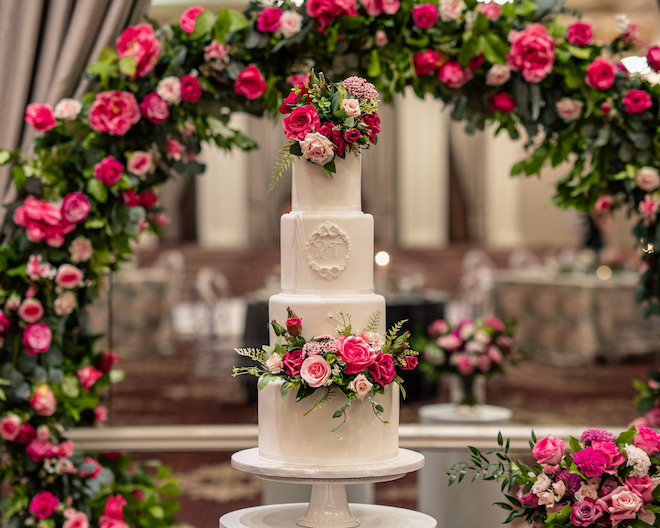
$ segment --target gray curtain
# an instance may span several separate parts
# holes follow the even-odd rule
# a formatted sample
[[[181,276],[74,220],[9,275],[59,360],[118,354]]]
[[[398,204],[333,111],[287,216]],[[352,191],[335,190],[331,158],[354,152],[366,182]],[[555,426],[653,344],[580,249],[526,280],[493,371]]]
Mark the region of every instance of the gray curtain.
[[[0,148],[12,150],[19,147],[25,153],[30,154],[36,132],[24,124],[25,107],[31,103],[48,103],[54,106],[61,98],[79,96],[85,91],[87,83],[80,76],[90,62],[94,62],[106,45],[113,45],[116,38],[125,27],[142,21],[151,0],[0,0]],[[10,182],[8,166],[0,169],[0,195],[3,204],[13,198],[13,187]],[[0,211],[0,221],[4,215],[4,211]]]

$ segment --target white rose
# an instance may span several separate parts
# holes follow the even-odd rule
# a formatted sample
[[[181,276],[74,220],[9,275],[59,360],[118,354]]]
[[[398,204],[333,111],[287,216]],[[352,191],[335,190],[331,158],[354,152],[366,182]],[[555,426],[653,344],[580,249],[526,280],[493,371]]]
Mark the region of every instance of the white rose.
[[[581,101],[575,100],[568,97],[564,97],[556,103],[556,109],[559,116],[563,119],[570,120],[574,120],[580,117],[582,112],[583,104],[585,104]]]
[[[538,494],[538,502],[540,505],[544,505],[547,507],[553,507],[557,499],[552,491],[548,490]]]
[[[563,497],[566,492],[566,484],[562,481],[558,481],[554,483],[553,484],[554,493],[556,494],[557,500],[559,500]]]
[[[283,367],[283,363],[282,359],[279,354],[273,352],[266,362],[266,365],[272,374],[279,374]]]
[[[486,332],[482,330],[480,330],[475,333],[474,339],[479,342],[484,344],[488,344],[491,340],[491,335]]]
[[[459,334],[460,338],[464,340],[465,341],[471,337],[475,330],[475,328],[474,324],[468,323],[467,323],[460,328]]]
[[[317,132],[307,134],[301,143],[300,141],[302,153],[304,158],[323,166],[334,158],[333,143],[328,138]]]
[[[74,293],[70,291],[66,291],[58,296],[55,301],[54,304],[55,313],[59,316],[67,315],[71,313],[75,307],[75,302],[76,302]]]
[[[657,170],[655,168],[646,166],[641,168],[637,171],[636,178],[637,185],[643,190],[647,192],[651,192],[658,188],[660,184],[660,177]]]
[[[361,115],[360,106],[360,102],[356,99],[343,99],[340,104],[341,108],[345,110],[347,117],[356,117]]]
[[[70,243],[72,244],[68,247],[71,254],[71,260],[75,263],[84,262],[90,259],[92,255],[93,251],[92,245],[90,240],[82,236],[79,236]]]
[[[298,13],[294,11],[284,11],[280,18],[280,27],[278,31],[286,38],[290,38],[300,32],[302,25],[302,21],[303,17]]]
[[[511,75],[511,71],[509,66],[502,64],[494,64],[487,73],[486,80],[486,84],[490,86],[498,86],[503,84],[509,80]]]
[[[465,10],[466,6],[463,0],[441,0],[439,11],[440,17],[442,21],[450,21],[457,20]]]
[[[181,82],[179,78],[174,76],[170,76],[161,80],[158,85],[156,91],[159,96],[165,101],[170,104],[179,104],[181,101]]]
[[[481,353],[485,351],[487,346],[483,343],[476,340],[470,340],[466,345],[466,350],[469,352],[477,353]]]
[[[551,479],[544,473],[540,473],[537,480],[532,487],[532,492],[538,496],[542,492],[548,489],[552,484]]]
[[[579,490],[575,493],[575,497],[580,501],[584,501],[585,499],[589,499],[596,500],[598,497],[598,489],[595,487],[587,485],[583,482]]]
[[[81,111],[82,105],[80,101],[74,99],[66,98],[59,101],[55,107],[53,113],[56,118],[65,120],[69,121],[75,119]]]
[[[373,385],[363,374],[359,374],[349,383],[348,388],[354,392],[359,400],[364,400],[364,398],[369,392],[372,389]]]

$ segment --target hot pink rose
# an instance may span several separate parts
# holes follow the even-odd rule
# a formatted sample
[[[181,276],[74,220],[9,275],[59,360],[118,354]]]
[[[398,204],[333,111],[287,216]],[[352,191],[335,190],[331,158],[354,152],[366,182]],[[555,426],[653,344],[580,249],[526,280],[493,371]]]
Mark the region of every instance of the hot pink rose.
[[[41,491],[30,500],[29,509],[41,520],[50,517],[54,511],[56,506],[60,504],[60,501],[51,493],[47,491]]]
[[[74,192],[66,195],[62,203],[62,216],[68,221],[74,223],[79,223],[85,220],[91,209],[91,206],[88,200],[84,194],[80,192]]]
[[[82,285],[84,275],[82,271],[76,267],[70,264],[63,264],[58,269],[55,279],[57,285],[67,289],[71,289]]]
[[[594,210],[599,211],[608,211],[610,208],[612,204],[612,198],[609,196],[603,196],[599,197],[594,206]]]
[[[151,152],[139,151],[135,151],[127,158],[127,169],[129,172],[138,176],[143,176],[149,173],[153,167],[153,156]]]
[[[302,320],[297,317],[289,317],[286,322],[286,326],[288,331],[291,335],[296,336],[300,334],[302,327]]]
[[[652,429],[648,427],[641,427],[638,433],[634,436],[632,441],[633,445],[643,450],[651,457],[657,454],[660,449],[660,435]]]
[[[25,299],[21,304],[18,310],[18,314],[20,318],[24,321],[28,323],[34,323],[38,321],[43,316],[44,312],[43,306],[39,300],[33,298],[29,299]]]
[[[353,143],[357,141],[360,137],[360,133],[359,130],[355,129],[350,129],[346,131],[344,135],[344,139],[349,143]]]
[[[373,377],[375,382],[383,386],[390,384],[396,376],[396,374],[391,354],[378,353],[375,358],[372,365],[368,368]]]
[[[422,52],[418,52],[414,57],[413,61],[416,75],[418,76],[425,75],[429,75],[435,72],[439,67],[441,63],[441,57],[439,53],[433,50],[428,49]]]
[[[314,355],[305,359],[302,364],[300,372],[301,378],[311,387],[316,388],[322,386],[325,381],[331,376],[331,368],[328,362],[321,355]]]
[[[79,370],[77,370],[77,375],[79,379],[81,385],[89,392],[91,388],[94,384],[104,373],[100,370],[96,369],[90,365],[86,365],[86,366]]]
[[[481,13],[488,19],[493,21],[498,19],[502,12],[502,7],[493,1],[485,3],[477,3],[477,11]]]
[[[624,520],[629,519],[634,519],[639,511],[643,506],[643,502],[640,496],[635,493],[625,486],[619,486],[610,493],[603,497],[598,499],[597,503],[605,512],[610,513],[611,525],[615,525]]]
[[[376,358],[376,354],[363,339],[355,336],[342,336],[337,341],[337,351],[338,355],[347,365],[344,371],[347,374],[356,374],[361,372],[373,364]]]
[[[56,399],[52,391],[48,385],[43,384],[36,387],[32,396],[29,401],[30,404],[40,416],[49,416],[53,414],[56,408]]]
[[[467,354],[462,353],[452,356],[452,361],[456,366],[459,372],[464,375],[469,375],[473,373],[475,369],[475,366],[468,356]]]
[[[499,319],[495,317],[489,317],[484,320],[484,326],[486,326],[491,328],[496,332],[502,332],[505,330],[505,326],[503,322]]]
[[[35,438],[35,439],[30,440],[26,447],[26,451],[31,460],[37,462],[42,460],[45,458],[50,458],[54,456],[54,451],[53,453],[54,445],[50,441],[46,440],[40,440]]]
[[[158,195],[155,193],[150,191],[146,191],[140,194],[141,202],[142,207],[146,210],[151,209],[155,205],[158,200]]]
[[[0,334],[4,334],[5,333],[9,330],[10,326],[10,321],[6,315],[4,313],[0,312]]]
[[[521,32],[513,30],[509,32],[508,39],[511,44],[511,48],[507,57],[507,62],[513,71],[520,71],[527,82],[537,83],[544,79],[551,72],[555,57],[555,44],[546,27],[537,23],[526,26]]]
[[[75,510],[67,515],[67,510],[65,510],[65,516],[67,520],[64,522],[62,528],[89,528],[89,521],[85,513],[80,511]]]
[[[140,104],[140,109],[141,115],[153,123],[158,124],[167,120],[170,116],[169,104],[159,96],[157,92],[152,92],[147,94]]]
[[[140,120],[140,110],[133,94],[129,92],[115,90],[98,93],[90,109],[88,116],[90,127],[94,130],[100,132],[106,132],[114,136],[122,136],[126,134],[130,128]]]
[[[62,458],[68,457],[72,455],[74,450],[72,441],[67,440],[62,442],[58,445],[54,446],[53,449],[54,456]]]
[[[619,452],[618,446],[614,442],[593,440],[590,446],[608,456],[608,461],[605,467],[605,472],[612,475],[616,474],[619,467],[623,464],[625,465],[626,461],[625,456]]]
[[[114,364],[115,364],[120,360],[119,355],[113,352],[105,352],[101,354],[101,355],[98,361],[98,367],[104,372],[109,372]]]
[[[643,90],[629,89],[623,99],[623,101],[626,112],[632,115],[643,113],[647,109],[652,107],[652,101],[650,95],[645,91]]]
[[[251,64],[239,74],[234,86],[235,93],[242,95],[249,99],[255,99],[261,96],[266,90],[266,84],[263,76],[255,64]]]
[[[589,501],[577,501],[572,507],[570,518],[571,523],[577,526],[586,527],[590,526],[594,521],[602,516],[602,509],[600,505]]]
[[[653,46],[648,49],[646,57],[649,65],[656,72],[660,71],[660,47],[656,46]]]
[[[112,156],[108,156],[98,163],[95,166],[94,176],[99,180],[106,185],[113,185],[119,180],[124,169],[124,166]]]
[[[325,122],[327,123],[323,123],[319,129],[319,133],[326,137],[332,142],[333,146],[333,151],[339,155],[343,155],[346,147],[346,141],[345,137],[341,133],[341,131],[335,128],[334,124],[330,122]],[[355,129],[351,129],[350,131],[358,132],[358,138],[360,132]]]
[[[283,359],[283,363],[285,371],[292,376],[297,376],[300,372],[302,364],[304,359],[302,350],[296,350],[292,351],[287,351]]]
[[[123,512],[123,508],[127,503],[123,496],[119,494],[109,497],[104,508],[103,515],[112,519],[120,520],[124,520]]]
[[[587,23],[578,21],[573,23],[568,29],[566,35],[566,40],[570,43],[577,46],[585,46],[589,44],[593,36],[591,25]]]
[[[117,49],[120,58],[129,57],[133,57],[136,62],[136,71],[132,78],[139,76],[143,76],[152,71],[157,62],[160,49],[160,44],[151,25],[146,23],[126,28],[118,38],[116,42]]]
[[[197,77],[188,74],[182,77],[181,82],[181,99],[184,101],[193,103],[199,100],[202,94],[202,90],[199,82]]]
[[[174,139],[173,140],[169,134],[166,139],[167,149],[167,157],[170,159],[181,160],[181,155],[185,150],[185,146],[178,141]]]
[[[425,3],[413,7],[411,11],[414,23],[421,28],[428,28],[433,26],[437,21],[439,17],[438,8],[433,4],[429,3]]]
[[[412,370],[416,367],[418,363],[418,359],[417,356],[410,356],[412,357],[408,357],[404,358],[404,365],[401,366],[405,370]]]
[[[533,449],[533,455],[538,463],[543,464],[555,465],[560,463],[563,458],[565,450],[565,444],[563,440],[552,436],[549,436],[537,441]]]
[[[507,92],[503,92],[494,95],[492,99],[491,108],[490,106],[491,111],[496,111],[506,113],[510,113],[516,111],[516,103]]]
[[[300,107],[296,107],[288,116],[283,119],[283,125],[286,137],[292,139],[303,140],[308,133],[312,132],[320,126],[320,122],[317,110],[313,105],[307,105]]]
[[[280,26],[280,19],[283,11],[277,7],[266,7],[260,13],[257,20],[257,29],[262,32],[275,32]]]
[[[95,479],[103,470],[103,466],[95,459],[91,457],[86,457],[84,460],[84,469],[80,469],[80,477],[88,477],[91,479]]]
[[[35,434],[35,429],[30,424],[26,422],[22,426],[18,434],[14,440],[15,443],[19,443],[24,444],[30,442],[34,438]]]
[[[204,8],[197,6],[190,8],[184,12],[180,18],[180,26],[187,34],[191,34],[195,28],[195,22],[197,18],[204,10]]]
[[[439,71],[439,79],[451,88],[460,88],[473,77],[472,71],[468,68],[462,68],[457,61],[450,60],[443,64]]]
[[[372,113],[374,114],[361,116],[362,120],[369,130],[369,141],[374,144],[376,136],[381,130],[380,119],[377,113]]]
[[[28,105],[26,109],[25,122],[40,131],[46,131],[56,126],[57,125],[51,105],[47,104],[40,104],[34,103]]]
[[[22,424],[22,420],[18,416],[14,414],[9,415],[5,416],[0,421],[0,437],[6,440],[11,441],[15,440],[19,433],[21,429]]]
[[[28,354],[33,355],[47,351],[50,345],[52,338],[52,333],[49,327],[42,323],[32,323],[25,328],[23,332],[22,342],[25,347]]]
[[[617,70],[616,71],[616,66],[607,59],[603,57],[597,57],[587,68],[586,82],[589,86],[601,90],[605,90],[609,88],[613,85]]]

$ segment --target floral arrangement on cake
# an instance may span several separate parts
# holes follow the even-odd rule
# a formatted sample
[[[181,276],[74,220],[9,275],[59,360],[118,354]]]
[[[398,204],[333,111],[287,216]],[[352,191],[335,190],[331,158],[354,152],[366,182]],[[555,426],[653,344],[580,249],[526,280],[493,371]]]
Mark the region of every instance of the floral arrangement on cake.
[[[501,433],[498,438],[499,448],[489,453],[498,459],[493,461],[472,446],[471,463],[460,462],[449,469],[450,483],[461,481],[468,471],[475,471],[474,480],[480,476],[485,480],[502,480],[502,488],[507,502],[497,502],[497,506],[510,511],[507,523],[517,518],[525,519],[531,526],[600,528],[616,526],[638,528],[649,528],[656,525],[656,514],[660,513],[660,459],[657,455],[660,448],[660,435],[648,427],[633,428],[616,437],[611,432],[600,429],[586,429],[579,440],[571,437],[569,450],[562,439],[550,436],[537,440],[533,433],[530,444],[536,464],[531,466],[509,456],[509,441],[504,445]]]
[[[322,165],[329,178],[336,172],[335,161],[337,157],[344,159],[348,153],[357,153],[377,143],[377,135],[380,131],[380,120],[378,112],[379,95],[373,84],[360,77],[352,76],[337,84],[326,79],[322,72],[317,76],[312,71],[309,82],[304,82],[293,88],[280,107],[280,112],[287,115],[283,120],[284,131],[288,140],[283,147],[278,162],[271,187],[279,178],[294,156],[302,157],[310,162]]]
[[[282,380],[281,393],[283,398],[293,390],[298,402],[322,390],[322,395],[308,412],[327,403],[333,396],[333,388],[347,396],[345,404],[334,413],[334,418],[343,417],[343,422],[330,430],[334,432],[346,421],[346,411],[354,400],[367,400],[379,418],[384,409],[372,399],[372,395],[383,394],[386,387],[392,383],[398,383],[405,398],[402,378],[397,375],[396,369],[410,370],[416,368],[418,353],[408,345],[409,332],[399,332],[405,320],[395,324],[384,336],[377,333],[380,319],[380,312],[373,313],[365,329],[353,333],[349,315],[340,314],[342,319],[337,330],[337,336],[325,334],[306,339],[303,335],[303,321],[288,307],[288,318],[284,326],[274,321],[270,322],[278,338],[274,346],[264,346],[263,350],[255,349],[236,349],[237,353],[250,357],[259,363],[255,367],[234,367],[234,375],[249,374],[259,377],[258,388],[262,389],[271,381]]]

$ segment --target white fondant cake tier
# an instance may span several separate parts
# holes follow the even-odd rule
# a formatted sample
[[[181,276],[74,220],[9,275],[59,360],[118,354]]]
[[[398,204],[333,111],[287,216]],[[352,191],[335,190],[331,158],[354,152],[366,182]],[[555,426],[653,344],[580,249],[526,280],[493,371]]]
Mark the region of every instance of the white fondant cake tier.
[[[389,385],[384,394],[373,398],[384,407],[384,412],[380,418],[391,423],[383,424],[375,414],[369,401],[353,400],[347,411],[346,421],[335,434],[329,430],[339,425],[343,418],[333,418],[333,413],[345,404],[346,396],[336,389],[333,398],[323,407],[304,415],[318,400],[323,392],[319,392],[297,403],[292,391],[283,399],[280,393],[281,382],[272,382],[259,392],[259,456],[265,459],[296,465],[308,465],[317,467],[332,466],[357,466],[382,462],[395,459],[398,455],[399,391],[397,384]]]
[[[299,156],[293,163],[292,198],[292,212],[361,212],[361,157],[348,152],[345,159],[335,157],[336,172],[331,179],[327,176],[322,166],[308,161]]]
[[[339,295],[363,293],[373,293],[373,216],[362,213],[289,213],[281,217],[281,285],[283,293],[318,294],[335,296]]]

